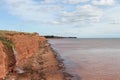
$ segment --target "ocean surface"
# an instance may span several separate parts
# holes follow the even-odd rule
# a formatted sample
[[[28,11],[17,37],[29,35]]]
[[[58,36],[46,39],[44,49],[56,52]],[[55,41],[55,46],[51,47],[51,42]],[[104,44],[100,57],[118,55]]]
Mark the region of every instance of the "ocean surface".
[[[74,78],[73,76],[73,80],[120,80],[120,39],[49,39],[49,43],[51,43],[53,48],[59,53],[62,59],[64,59],[64,63],[66,67],[66,71],[75,76]]]

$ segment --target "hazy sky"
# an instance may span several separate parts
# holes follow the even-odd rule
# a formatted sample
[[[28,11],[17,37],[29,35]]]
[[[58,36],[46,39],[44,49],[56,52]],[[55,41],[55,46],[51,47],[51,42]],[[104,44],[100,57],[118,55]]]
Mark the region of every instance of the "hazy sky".
[[[68,36],[87,37],[119,37],[120,39],[120,0],[0,0],[0,29],[5,30],[15,30],[20,31],[37,32],[43,35],[51,35]]]

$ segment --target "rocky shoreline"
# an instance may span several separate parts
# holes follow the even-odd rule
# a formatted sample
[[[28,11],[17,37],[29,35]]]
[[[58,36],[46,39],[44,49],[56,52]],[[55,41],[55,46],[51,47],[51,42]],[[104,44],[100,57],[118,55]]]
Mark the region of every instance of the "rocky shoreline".
[[[1,58],[0,61],[1,62],[0,67],[0,80],[71,80],[71,75],[65,72],[65,67],[62,61],[55,51],[52,49],[50,45],[44,37],[40,36],[36,33],[28,33],[18,32],[4,31],[0,31],[0,53],[1,51],[0,58]]]

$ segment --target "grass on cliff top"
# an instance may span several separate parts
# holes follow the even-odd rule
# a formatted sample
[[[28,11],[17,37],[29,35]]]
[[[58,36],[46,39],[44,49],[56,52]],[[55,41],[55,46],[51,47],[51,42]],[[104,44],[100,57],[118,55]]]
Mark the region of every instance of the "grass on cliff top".
[[[11,33],[9,34],[17,33],[14,31],[10,31],[4,30],[0,30],[0,36],[5,36],[6,33]]]
[[[0,41],[6,46],[10,49],[12,49],[12,48],[14,44],[13,45],[12,41],[9,40],[5,37],[5,33],[7,33],[7,31],[4,31],[0,30]]]
[[[3,36],[0,35],[0,41],[6,46],[10,49],[12,49],[14,45],[12,42],[12,41],[9,40]]]
[[[0,31],[0,36],[3,35],[1,36],[5,36],[5,34],[13,35],[16,34],[21,34],[30,35],[34,35],[39,33],[33,32],[34,33],[24,32],[13,31],[1,30]]]

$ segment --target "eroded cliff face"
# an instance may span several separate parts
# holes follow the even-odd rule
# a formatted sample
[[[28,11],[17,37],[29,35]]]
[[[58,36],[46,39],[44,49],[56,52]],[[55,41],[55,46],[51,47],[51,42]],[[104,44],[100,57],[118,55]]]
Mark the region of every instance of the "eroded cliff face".
[[[8,61],[7,63],[8,59],[8,58],[5,52],[4,51],[4,46],[2,42],[0,42],[0,78],[4,78],[6,75],[8,71],[7,72],[8,68]]]
[[[46,40],[44,37],[41,37],[37,34],[30,34],[20,33],[12,34],[6,33],[6,38],[13,42],[15,50],[16,50],[16,60],[17,58],[16,66],[22,67],[21,66],[23,67],[25,65],[22,63],[25,63],[28,57],[29,59],[32,55],[33,57],[33,54],[37,53],[42,46],[43,48],[46,43],[47,45]]]
[[[6,75],[12,70],[13,70],[14,66],[16,61],[15,62],[14,54],[10,45],[8,41],[7,42],[6,44],[6,39],[4,38],[2,38],[2,41],[0,37],[1,42],[0,40],[0,79],[5,78]],[[4,39],[4,40],[3,41],[3,39]]]
[[[62,71],[59,65],[60,65],[57,60],[55,55],[51,49],[45,38],[40,36],[36,33],[32,34],[28,33],[15,33],[8,32],[4,33],[4,37],[8,40],[12,42],[13,46],[12,45],[12,49],[1,42],[0,43],[0,78],[4,80],[64,80],[64,76]]]

